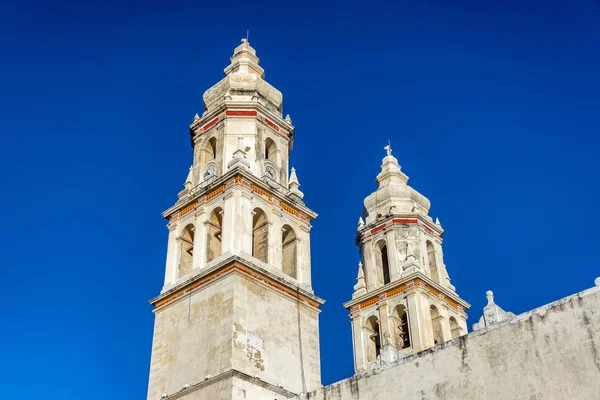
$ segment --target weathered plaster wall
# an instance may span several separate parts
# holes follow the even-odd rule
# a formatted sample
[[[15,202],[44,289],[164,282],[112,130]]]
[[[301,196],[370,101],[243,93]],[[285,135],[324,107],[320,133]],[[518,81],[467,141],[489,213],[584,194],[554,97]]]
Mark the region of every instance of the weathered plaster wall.
[[[185,296],[156,311],[148,395],[148,399],[159,399],[162,393],[172,394],[179,391],[186,384],[192,385],[202,381],[206,375],[216,376],[229,369],[231,364],[231,344],[233,312],[233,293],[234,277],[227,276],[217,280],[212,284]]]
[[[378,371],[353,377],[302,396],[303,400],[330,400],[371,399],[386,400],[409,399],[557,399],[600,399],[600,287],[596,287],[518,316],[515,320],[502,323],[491,329],[486,328],[456,339],[397,362]]]
[[[317,310],[301,304],[289,296],[284,295],[262,283],[244,276],[239,276],[235,285],[233,348],[233,368],[251,376],[259,375],[260,379],[273,385],[282,385],[286,390],[298,393],[303,391],[302,378],[306,383],[307,391],[320,387],[320,372],[318,326],[318,314]],[[302,343],[302,355],[300,351],[300,343]],[[300,317],[300,326],[297,322]]]

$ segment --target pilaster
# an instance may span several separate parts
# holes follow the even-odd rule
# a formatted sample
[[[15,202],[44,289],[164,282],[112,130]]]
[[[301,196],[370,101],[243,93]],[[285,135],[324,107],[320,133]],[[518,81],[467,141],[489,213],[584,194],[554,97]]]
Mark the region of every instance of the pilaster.
[[[205,224],[206,217],[205,215],[204,208],[199,208],[195,214],[195,227],[194,242],[193,265],[193,270],[201,269],[206,266],[206,250],[204,245],[206,242],[207,230]]]

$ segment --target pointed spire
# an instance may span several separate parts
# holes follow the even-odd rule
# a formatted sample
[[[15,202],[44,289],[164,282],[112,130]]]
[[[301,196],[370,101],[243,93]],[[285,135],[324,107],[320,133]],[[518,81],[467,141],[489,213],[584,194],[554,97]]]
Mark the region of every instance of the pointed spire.
[[[364,219],[363,221],[362,215],[360,218],[359,216],[358,227],[359,230],[363,228],[365,224]]]
[[[292,124],[292,120],[289,114],[287,114],[285,118],[285,121],[290,124]]]
[[[193,166],[190,166],[188,175],[184,184],[184,188],[189,191],[192,187],[193,183]]]
[[[197,114],[199,113],[196,113],[193,120],[194,122],[200,119],[199,115]]]
[[[300,185],[297,177],[295,168],[293,167],[292,166],[289,181],[289,189],[291,193],[296,195],[297,196],[301,199],[305,196],[304,195],[299,189]]]
[[[441,227],[441,224],[439,218],[436,217],[435,225],[436,223],[436,225]]]
[[[364,270],[362,262],[358,262],[358,269],[357,282],[355,286],[354,287],[354,292],[352,297],[355,298],[360,296],[366,294],[366,284],[364,274]]]

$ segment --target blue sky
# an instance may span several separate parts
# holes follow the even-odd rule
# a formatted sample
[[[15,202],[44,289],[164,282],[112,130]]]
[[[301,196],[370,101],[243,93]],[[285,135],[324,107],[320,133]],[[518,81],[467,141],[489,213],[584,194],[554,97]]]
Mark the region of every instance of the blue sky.
[[[5,2],[0,8],[0,172],[4,229],[0,234],[1,265],[0,298],[4,306],[0,334],[4,347],[0,362],[0,386],[5,397],[18,396],[23,399],[145,399],[154,315],[147,301],[159,292],[163,280],[167,231],[160,213],[175,201],[192,159],[187,128],[196,112],[202,113],[202,93],[222,77],[222,70],[248,28],[268,81],[283,92],[285,109],[297,128],[292,158],[308,205],[320,214],[312,231],[313,280],[315,293],[327,300],[321,315],[322,379],[326,384],[352,375],[351,325],[341,303],[351,298],[359,256],[353,240],[363,200],[373,189],[388,138],[412,186],[432,200],[431,216],[440,218],[445,230],[445,264],[460,296],[472,303],[469,326],[479,318],[488,288],[494,290],[497,302],[506,309],[519,313],[592,286],[600,271],[597,259],[598,194],[600,111],[600,4],[593,1],[484,1],[342,2],[184,2]]]

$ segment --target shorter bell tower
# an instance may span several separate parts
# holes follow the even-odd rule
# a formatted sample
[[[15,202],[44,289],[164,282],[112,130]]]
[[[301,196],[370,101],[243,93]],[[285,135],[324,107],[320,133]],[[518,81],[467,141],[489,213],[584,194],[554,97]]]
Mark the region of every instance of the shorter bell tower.
[[[430,206],[429,200],[408,185],[408,176],[403,173],[397,159],[393,156],[390,146],[385,147],[387,154],[383,161],[380,173],[377,177],[378,189],[365,199],[363,215],[359,220],[356,241],[360,249],[361,260],[359,264],[357,281],[351,301],[344,304],[351,314],[355,369],[357,373],[394,361],[399,358],[424,350],[467,333],[466,312],[470,305],[460,298],[452,285],[443,259],[442,244],[443,230],[438,220],[434,221],[428,214]]]

